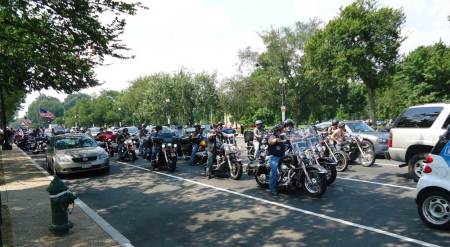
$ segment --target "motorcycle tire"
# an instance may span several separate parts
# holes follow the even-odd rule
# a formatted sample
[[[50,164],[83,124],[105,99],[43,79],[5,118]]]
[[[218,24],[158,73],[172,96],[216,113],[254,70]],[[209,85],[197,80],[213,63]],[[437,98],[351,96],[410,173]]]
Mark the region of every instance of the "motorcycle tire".
[[[232,178],[234,180],[239,180],[241,177],[243,173],[243,170],[242,163],[237,161],[235,161],[231,163],[231,167],[232,165],[234,169],[230,170],[229,172],[230,178]]]
[[[346,153],[342,151],[339,151],[334,154],[337,160],[336,170],[339,172],[343,172],[344,171],[348,168],[349,160],[349,159]]]
[[[264,171],[262,171],[258,170],[255,174],[255,179],[258,185],[262,188],[268,188],[269,186],[268,182],[269,180],[269,173],[267,173]],[[261,179],[264,178],[264,180]]]
[[[303,187],[304,191],[307,195],[311,197],[318,198],[322,196],[326,191],[327,187],[327,181],[326,174],[322,173],[320,173],[317,169],[312,167],[308,167],[307,170],[308,174],[312,181],[312,184],[309,183],[306,177],[307,176],[304,176],[303,181]]]
[[[365,167],[369,167],[373,165],[376,159],[376,157],[373,145],[369,141],[365,140],[364,139],[361,143],[361,147],[366,154],[367,155],[371,155],[371,158],[367,160],[366,160],[363,158],[361,153],[358,153],[358,155],[357,160],[359,161],[358,163]],[[365,160],[365,162],[363,161],[361,160]]]
[[[325,163],[320,165],[325,168],[327,171],[326,177],[327,183],[327,185],[331,185],[335,180],[337,176],[337,171],[336,166],[332,164]]]
[[[170,160],[169,164],[168,171],[173,172],[177,169],[176,168],[177,159],[173,158],[175,159]]]
[[[255,155],[253,146],[251,149],[247,149],[247,154],[248,158],[250,161],[254,161],[255,159]]]

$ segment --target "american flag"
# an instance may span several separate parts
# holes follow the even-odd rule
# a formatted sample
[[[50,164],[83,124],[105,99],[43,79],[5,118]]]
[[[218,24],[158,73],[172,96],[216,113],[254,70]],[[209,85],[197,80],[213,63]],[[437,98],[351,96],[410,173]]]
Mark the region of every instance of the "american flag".
[[[44,108],[40,108],[39,113],[42,118],[47,118],[45,119],[53,120],[55,117],[55,115],[46,109]]]

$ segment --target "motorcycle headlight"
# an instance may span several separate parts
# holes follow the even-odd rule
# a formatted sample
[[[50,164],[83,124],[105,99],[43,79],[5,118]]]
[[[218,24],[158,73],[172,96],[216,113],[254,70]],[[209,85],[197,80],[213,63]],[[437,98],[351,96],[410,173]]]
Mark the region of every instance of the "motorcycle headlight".
[[[164,144],[162,144],[162,148],[165,148],[167,146]]]
[[[173,145],[170,143],[168,143],[167,146],[170,147]]]
[[[172,145],[175,147],[173,148],[177,148],[177,144]]]
[[[61,156],[56,156],[56,159],[58,163],[71,163],[72,161],[72,157],[68,155],[59,155]]]

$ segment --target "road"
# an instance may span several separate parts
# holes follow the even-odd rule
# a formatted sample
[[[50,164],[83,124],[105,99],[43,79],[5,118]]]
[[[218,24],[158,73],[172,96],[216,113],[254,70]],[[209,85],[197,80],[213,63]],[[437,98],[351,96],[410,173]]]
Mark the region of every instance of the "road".
[[[175,173],[151,172],[148,168],[148,162],[142,160],[132,163],[117,162],[113,157],[110,174],[85,174],[65,178],[70,187],[83,201],[136,246],[283,246],[450,246],[450,233],[431,229],[424,225],[418,217],[414,193],[415,183],[407,178],[407,168],[398,168],[398,164],[385,160],[378,160],[373,167],[364,167],[352,164],[347,171],[338,174],[338,178],[321,199],[312,199],[300,193],[286,192],[274,197],[266,190],[259,188],[253,178],[245,175],[238,181],[216,178],[209,180],[205,178],[201,167],[193,167],[180,160]],[[37,163],[44,166],[45,159],[43,154],[31,156]]]

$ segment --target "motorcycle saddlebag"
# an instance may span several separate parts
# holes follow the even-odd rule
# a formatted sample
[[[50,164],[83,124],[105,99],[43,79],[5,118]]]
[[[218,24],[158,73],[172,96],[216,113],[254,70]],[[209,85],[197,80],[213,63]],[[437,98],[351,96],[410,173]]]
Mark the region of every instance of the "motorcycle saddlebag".
[[[244,134],[244,140],[246,143],[250,141],[253,141],[254,135],[253,131],[245,131]]]

